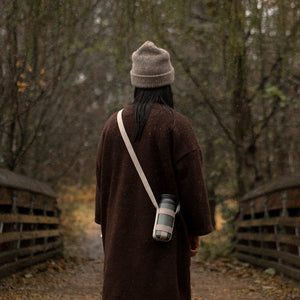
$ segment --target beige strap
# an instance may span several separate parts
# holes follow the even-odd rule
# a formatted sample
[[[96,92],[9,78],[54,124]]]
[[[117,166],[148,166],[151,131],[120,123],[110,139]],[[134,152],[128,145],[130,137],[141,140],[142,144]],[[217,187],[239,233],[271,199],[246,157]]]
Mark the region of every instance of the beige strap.
[[[168,215],[174,218],[175,218],[175,212],[173,210],[165,208],[158,208],[158,212],[159,214],[163,214]]]
[[[123,122],[122,117],[122,113],[123,109],[122,109],[118,112],[117,117],[117,121],[120,132],[127,149],[136,169],[145,188],[147,192],[152,203],[156,209],[159,209],[159,207],[156,200],[148,181],[141,166],[133,148],[126,131]],[[179,212],[180,208],[180,203],[178,203],[175,213],[171,212],[174,214],[166,213],[166,214],[170,215],[174,217],[175,217],[175,214]]]
[[[155,227],[155,230],[158,231],[162,231],[170,233],[172,233],[173,229],[172,227],[161,224],[157,224]]]
[[[121,135],[123,139],[127,149],[136,169],[147,192],[152,203],[156,209],[158,209],[158,205],[155,198],[151,188],[145,175],[136,155],[132,146],[129,139],[123,123],[122,117],[122,113],[123,109],[118,112],[117,116],[117,120]]]

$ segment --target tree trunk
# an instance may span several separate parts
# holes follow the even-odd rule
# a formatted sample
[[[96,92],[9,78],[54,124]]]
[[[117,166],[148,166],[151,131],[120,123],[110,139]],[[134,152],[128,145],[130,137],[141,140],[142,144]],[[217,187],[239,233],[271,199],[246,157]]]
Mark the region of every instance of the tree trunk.
[[[231,72],[228,72],[229,76],[227,79],[228,84],[227,86],[232,88],[227,92],[232,95],[231,100],[234,126],[235,152],[236,172],[238,195],[240,197],[253,187],[257,177],[256,156],[256,148],[253,129],[252,114],[247,94],[246,46],[245,27],[245,23],[244,16],[245,12],[241,0],[234,0],[231,7],[232,19],[230,37],[232,41],[229,46],[227,55],[231,55],[231,58],[233,66],[227,66],[231,68]]]

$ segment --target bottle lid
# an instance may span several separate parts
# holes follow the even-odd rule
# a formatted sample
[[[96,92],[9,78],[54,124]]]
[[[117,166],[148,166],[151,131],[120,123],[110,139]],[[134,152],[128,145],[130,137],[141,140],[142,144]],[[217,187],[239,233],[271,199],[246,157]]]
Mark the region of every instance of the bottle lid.
[[[162,194],[161,197],[161,204],[162,202],[165,203],[169,203],[175,205],[176,201],[176,199],[175,195],[169,194]]]
[[[165,198],[175,200],[176,199],[175,195],[171,194],[162,194],[161,197],[163,200]]]

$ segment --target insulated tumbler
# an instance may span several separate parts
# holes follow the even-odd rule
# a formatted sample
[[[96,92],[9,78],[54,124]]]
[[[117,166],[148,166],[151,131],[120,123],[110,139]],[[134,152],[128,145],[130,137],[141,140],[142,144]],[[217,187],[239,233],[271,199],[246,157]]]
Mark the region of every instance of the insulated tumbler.
[[[161,199],[158,210],[157,210],[155,223],[154,228],[153,237],[155,240],[167,242],[171,240],[174,225],[175,217],[176,205],[175,196],[171,194],[162,194]]]

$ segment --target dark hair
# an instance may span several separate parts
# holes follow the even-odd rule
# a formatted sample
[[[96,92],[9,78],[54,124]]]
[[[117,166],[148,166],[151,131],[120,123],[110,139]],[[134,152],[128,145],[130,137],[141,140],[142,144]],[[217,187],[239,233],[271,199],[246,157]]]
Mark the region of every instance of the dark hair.
[[[135,88],[134,95],[134,103],[136,104],[135,109],[135,118],[137,129],[135,140],[136,141],[140,140],[146,123],[150,113],[151,108],[154,103],[158,103],[164,105],[166,105],[172,108],[174,107],[173,96],[170,84],[162,87],[154,88]]]

